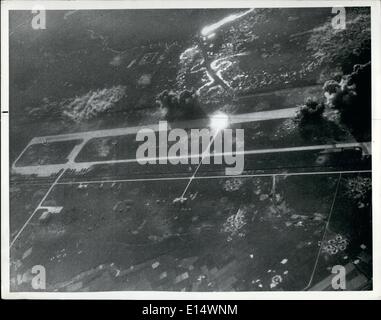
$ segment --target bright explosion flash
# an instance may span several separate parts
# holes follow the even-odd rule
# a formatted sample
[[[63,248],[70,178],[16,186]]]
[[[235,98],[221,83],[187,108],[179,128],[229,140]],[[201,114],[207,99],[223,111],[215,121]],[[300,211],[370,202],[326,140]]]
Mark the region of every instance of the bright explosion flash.
[[[216,131],[222,130],[228,127],[229,123],[229,119],[228,115],[222,112],[218,112],[218,113],[212,115],[210,119],[210,127],[213,129],[218,130]]]

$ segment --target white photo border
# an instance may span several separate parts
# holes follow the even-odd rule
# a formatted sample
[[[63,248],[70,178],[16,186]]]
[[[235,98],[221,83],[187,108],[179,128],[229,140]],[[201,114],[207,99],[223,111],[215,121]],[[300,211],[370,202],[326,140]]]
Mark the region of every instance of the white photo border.
[[[381,299],[381,215],[380,211],[381,191],[381,177],[380,173],[381,153],[379,140],[381,136],[381,98],[380,94],[381,80],[381,10],[381,2],[377,0],[327,0],[323,1],[317,0],[282,1],[278,0],[240,0],[236,1],[222,0],[154,0],[94,1],[14,1],[6,0],[1,2],[1,267],[1,288],[2,298],[7,299],[104,299],[121,300],[125,299],[136,300],[146,299],[159,300],[188,300],[193,299],[212,300],[250,300],[255,299],[278,300],[288,299],[297,300],[316,300]],[[372,89],[372,199],[373,273],[373,289],[369,291],[341,291],[319,292],[307,291],[289,292],[285,291],[279,292],[188,292],[166,291],[80,292],[76,293],[68,292],[10,292],[9,247],[9,101],[9,20],[8,13],[12,10],[32,10],[36,5],[42,6],[48,10],[137,9],[234,8],[254,8],[321,7],[371,7]]]

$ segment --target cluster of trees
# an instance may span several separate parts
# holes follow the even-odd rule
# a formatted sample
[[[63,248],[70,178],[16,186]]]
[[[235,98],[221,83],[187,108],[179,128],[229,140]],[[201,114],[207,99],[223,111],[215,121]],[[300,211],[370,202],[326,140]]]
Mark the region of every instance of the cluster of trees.
[[[368,208],[371,206],[371,202],[372,188],[371,178],[367,177],[358,176],[356,177],[346,179],[345,184],[345,193],[348,197],[359,209]]]
[[[353,176],[347,178],[343,181],[344,193],[350,206],[348,212],[348,219],[353,219],[355,227],[350,230],[351,234],[352,242],[359,244],[366,243],[371,246],[372,244],[372,233],[370,228],[372,221],[372,181],[371,177],[360,176],[352,177]]]
[[[311,52],[315,62],[319,65],[328,69],[339,68],[345,74],[350,73],[354,64],[363,64],[370,60],[371,50],[371,35],[370,12],[369,8],[346,8],[346,24],[345,29],[336,29],[332,28],[331,20],[329,20],[322,26],[314,30],[308,42],[307,47]]]
[[[192,88],[191,90],[183,90],[178,92],[171,90],[165,90],[158,95],[156,101],[160,107],[165,111],[167,121],[174,121],[183,120],[200,119],[205,117],[205,114],[200,105],[196,91]]]

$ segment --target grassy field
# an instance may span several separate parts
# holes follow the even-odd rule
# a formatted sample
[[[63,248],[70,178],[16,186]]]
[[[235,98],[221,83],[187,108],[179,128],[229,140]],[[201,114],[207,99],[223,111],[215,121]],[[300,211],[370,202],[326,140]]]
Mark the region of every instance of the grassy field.
[[[100,183],[57,185],[46,200],[43,206],[64,206],[64,211],[52,217],[48,225],[39,221],[39,212],[30,223],[16,246],[12,248],[12,275],[27,273],[30,267],[38,262],[46,267],[49,290],[70,290],[70,280],[81,283],[77,289],[81,290],[98,278],[96,270],[102,266],[111,266],[116,274],[107,269],[110,279],[101,282],[111,290],[144,290],[148,289],[167,290],[185,289],[206,291],[227,288],[231,290],[301,290],[308,284],[331,210],[330,236],[339,234],[348,239],[348,246],[335,255],[321,254],[314,282],[325,277],[328,268],[338,261],[354,260],[361,249],[359,245],[365,243],[369,249],[370,242],[366,239],[356,239],[352,233],[354,224],[358,222],[350,205],[342,205],[346,198],[343,185],[344,175],[337,196],[335,190],[339,181],[339,174],[310,176],[277,176],[274,189],[271,177],[203,179],[194,181],[187,192],[188,201],[183,207],[172,202],[185,188],[187,180],[176,181],[104,182]],[[178,282],[176,277],[186,272],[188,277]],[[182,259],[190,260],[188,267],[181,266]],[[26,284],[13,286],[15,290],[27,288]],[[94,285],[93,290],[105,289],[102,284]],[[33,248],[32,253],[23,259],[29,248]],[[162,272],[167,272],[165,279],[160,281]],[[82,274],[83,278],[79,281],[76,276]],[[344,208],[353,212],[349,214]]]

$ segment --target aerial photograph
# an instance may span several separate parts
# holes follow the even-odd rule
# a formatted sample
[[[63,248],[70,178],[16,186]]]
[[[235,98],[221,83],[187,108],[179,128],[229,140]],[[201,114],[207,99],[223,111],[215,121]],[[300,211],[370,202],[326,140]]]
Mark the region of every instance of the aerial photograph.
[[[9,292],[94,292],[117,291],[230,292],[291,291],[360,291],[373,289],[372,204],[372,172],[371,7],[248,8],[54,10],[38,11],[9,10],[9,267]]]

